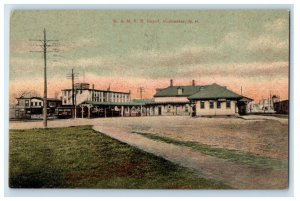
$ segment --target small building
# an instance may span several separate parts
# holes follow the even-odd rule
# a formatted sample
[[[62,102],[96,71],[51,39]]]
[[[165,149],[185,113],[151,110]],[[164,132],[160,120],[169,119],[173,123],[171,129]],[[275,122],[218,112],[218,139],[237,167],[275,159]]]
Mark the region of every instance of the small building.
[[[235,115],[239,112],[237,104],[239,100],[240,100],[244,97],[232,91],[227,89],[227,87],[221,86],[215,83],[214,84],[203,86],[201,86],[199,91],[196,93],[188,97],[192,104],[193,112],[194,112],[193,116],[206,116],[227,115]]]
[[[238,108],[239,110],[239,114],[245,115],[243,114],[249,114],[255,112],[255,106],[254,108],[255,103],[254,100],[248,97],[243,96],[243,98],[239,99],[237,103]]]
[[[26,97],[22,96],[18,98],[17,99],[17,104],[11,108],[10,109],[10,118],[13,119],[41,119],[43,113],[44,99],[40,97]],[[47,98],[47,108],[48,116],[51,117],[55,118],[57,114],[56,108],[62,105],[62,101],[58,99],[52,98]]]
[[[279,101],[274,103],[274,110],[277,112],[275,113],[282,114],[289,114],[289,100],[282,100],[284,101]]]

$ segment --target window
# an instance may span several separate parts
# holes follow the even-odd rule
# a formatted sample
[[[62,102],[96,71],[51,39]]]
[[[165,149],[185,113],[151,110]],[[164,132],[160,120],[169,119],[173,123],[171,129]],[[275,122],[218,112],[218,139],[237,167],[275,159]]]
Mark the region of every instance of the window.
[[[37,102],[35,102],[35,106],[37,106]]]
[[[217,108],[220,109],[221,107],[221,102],[219,101],[217,101]]]
[[[202,101],[200,103],[200,108],[203,109],[205,108],[205,103],[206,102]]]
[[[210,101],[209,103],[210,105],[210,109],[213,109],[214,107],[214,101]]]
[[[31,106],[33,106],[33,102],[31,102]]]
[[[178,88],[177,90],[177,94],[180,95],[183,93],[183,89],[182,88]]]
[[[228,100],[226,102],[226,108],[231,108],[231,102],[232,101]]]
[[[25,107],[28,107],[29,105],[29,100],[25,100]]]
[[[41,106],[42,102],[39,102],[39,106]]]

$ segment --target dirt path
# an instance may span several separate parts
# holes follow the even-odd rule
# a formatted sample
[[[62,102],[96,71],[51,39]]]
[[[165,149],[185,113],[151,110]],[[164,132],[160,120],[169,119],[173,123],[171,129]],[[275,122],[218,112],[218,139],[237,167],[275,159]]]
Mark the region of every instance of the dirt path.
[[[93,126],[94,129],[120,141],[136,147],[142,150],[164,158],[170,161],[197,171],[207,178],[211,178],[222,182],[238,189],[278,189],[287,188],[287,171],[269,170],[262,170],[244,165],[237,164],[226,160],[202,154],[194,151],[189,148],[165,143],[152,140],[131,132],[127,130],[102,126]]]

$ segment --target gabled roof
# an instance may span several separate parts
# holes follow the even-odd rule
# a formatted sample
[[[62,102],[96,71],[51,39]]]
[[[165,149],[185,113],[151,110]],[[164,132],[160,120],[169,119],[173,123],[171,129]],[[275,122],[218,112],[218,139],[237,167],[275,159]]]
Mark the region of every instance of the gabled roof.
[[[253,99],[245,96],[242,96],[242,99],[238,100],[241,101],[245,102],[249,102],[253,101]]]
[[[21,96],[18,98],[15,99],[38,99],[43,100],[43,98],[42,97],[32,96]]]
[[[188,99],[192,100],[195,99],[214,99],[227,98],[238,99],[242,98],[242,96],[232,91],[227,89],[227,88],[214,83],[215,84],[203,86],[200,90],[200,91],[188,97]]]
[[[181,97],[188,97],[200,91],[200,88],[205,86],[170,86],[168,87],[160,90],[153,96],[156,97],[176,97],[174,96]],[[178,94],[178,89],[181,88],[182,88],[182,94]]]
[[[35,96],[29,96],[31,97],[27,96],[28,97],[24,96],[22,96],[18,98],[15,99],[35,99],[44,100],[44,98]],[[62,101],[60,99],[52,98],[47,98],[47,100],[54,101]]]

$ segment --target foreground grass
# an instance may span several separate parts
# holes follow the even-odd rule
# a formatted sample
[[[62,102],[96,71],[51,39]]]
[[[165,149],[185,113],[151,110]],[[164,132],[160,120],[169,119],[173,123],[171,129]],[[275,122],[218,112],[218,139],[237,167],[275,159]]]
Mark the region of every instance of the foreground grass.
[[[148,189],[226,189],[230,187],[215,181],[203,178],[196,173],[148,153],[142,151],[113,139],[93,130],[90,126],[48,129],[18,130],[11,130],[9,136],[9,186],[13,188],[105,188]]]
[[[221,158],[225,159],[242,164],[248,165],[253,167],[265,169],[286,169],[287,167],[287,162],[282,161],[250,153],[245,153],[240,151],[220,148],[218,148],[196,142],[188,141],[181,141],[171,138],[163,136],[159,136],[158,134],[139,132],[134,131],[133,133],[139,134],[148,138],[176,145],[184,146],[189,147],[204,154]]]

